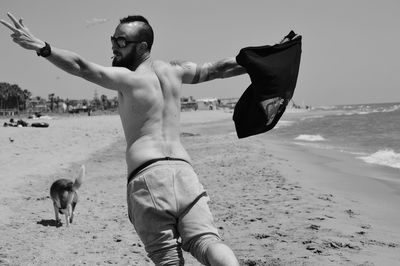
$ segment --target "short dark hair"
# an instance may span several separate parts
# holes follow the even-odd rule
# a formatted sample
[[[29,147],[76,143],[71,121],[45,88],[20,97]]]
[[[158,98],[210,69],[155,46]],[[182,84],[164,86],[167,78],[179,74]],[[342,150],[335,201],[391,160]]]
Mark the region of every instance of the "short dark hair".
[[[120,19],[120,24],[135,22],[143,22],[144,26],[140,29],[139,34],[139,41],[143,41],[147,43],[148,47],[149,52],[150,51],[152,47],[154,39],[154,34],[153,30],[151,26],[146,18],[140,15],[131,15],[124,18]]]

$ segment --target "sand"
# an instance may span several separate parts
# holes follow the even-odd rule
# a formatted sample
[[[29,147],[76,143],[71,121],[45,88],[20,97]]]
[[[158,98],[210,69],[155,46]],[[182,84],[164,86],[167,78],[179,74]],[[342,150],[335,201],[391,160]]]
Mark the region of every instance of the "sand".
[[[400,184],[396,181],[399,171],[371,166],[343,154],[294,145],[283,140],[273,132],[241,140],[237,140],[231,118],[232,113],[221,111],[182,112],[182,141],[193,159],[194,167],[211,198],[210,204],[217,226],[226,243],[234,250],[242,265],[400,265]],[[0,198],[0,265],[152,265],[147,258],[143,247],[127,217],[126,204],[126,168],[124,156],[125,143],[118,115],[102,116],[83,116],[57,117],[44,121],[50,124],[50,128],[1,128],[0,179],[2,183]],[[87,173],[83,185],[79,191],[80,201],[77,207],[75,221],[69,228],[55,226],[52,204],[48,195],[51,183],[59,177],[75,179],[82,163],[86,165]],[[185,254],[187,265],[199,265],[190,255]],[[305,114],[291,114],[300,117]]]

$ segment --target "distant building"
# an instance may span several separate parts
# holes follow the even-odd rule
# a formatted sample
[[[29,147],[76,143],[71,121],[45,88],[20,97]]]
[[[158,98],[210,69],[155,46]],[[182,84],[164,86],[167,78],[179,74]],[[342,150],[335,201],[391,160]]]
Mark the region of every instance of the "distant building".
[[[238,100],[238,98],[226,98],[222,99],[214,98],[205,98],[195,99],[191,96],[189,97],[184,97],[180,99],[181,103],[181,111],[194,110],[209,110],[226,109],[224,108],[232,109],[234,108]]]
[[[186,97],[180,98],[181,110],[182,111],[192,111],[190,110],[196,111],[198,109],[198,105],[195,99],[191,96],[187,98],[184,98]]]
[[[45,99],[31,99],[27,100],[27,112],[30,113],[35,113],[48,112],[50,109],[47,104],[47,100]]]
[[[202,99],[197,99],[196,101],[199,110],[216,110],[219,100],[216,98],[204,98]]]
[[[67,108],[69,113],[75,113],[88,112],[90,108],[88,106],[87,100],[70,100]]]
[[[219,99],[219,107],[224,109],[225,108],[230,109],[234,109],[239,99],[240,98],[221,98],[223,99]]]

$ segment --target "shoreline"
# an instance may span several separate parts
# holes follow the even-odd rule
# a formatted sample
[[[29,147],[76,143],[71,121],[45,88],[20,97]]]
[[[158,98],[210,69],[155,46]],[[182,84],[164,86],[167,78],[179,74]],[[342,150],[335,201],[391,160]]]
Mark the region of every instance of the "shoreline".
[[[386,168],[367,164],[347,154],[329,150],[322,150],[296,145],[269,133],[239,140],[235,134],[232,113],[220,111],[199,111],[181,113],[182,132],[189,133],[181,139],[193,159],[195,171],[211,197],[210,206],[218,228],[226,243],[232,247],[243,265],[361,265],[393,265],[400,262],[400,219],[398,186],[372,177],[394,174]],[[5,151],[2,155],[11,165],[1,165],[2,179],[8,193],[2,194],[0,229],[2,234],[0,242],[0,263],[7,265],[25,264],[29,261],[32,265],[63,264],[65,256],[71,258],[71,264],[88,264],[151,265],[146,257],[143,247],[127,217],[126,204],[126,167],[124,157],[124,139],[118,116],[93,116],[50,120],[51,126],[45,129],[25,128],[10,128],[1,131],[1,141]],[[58,177],[74,178],[81,162],[87,165],[87,176],[79,192],[81,199],[76,212],[76,222],[70,228],[50,226],[54,216],[48,194],[49,185]],[[185,253],[187,265],[199,265]],[[15,139],[12,144],[8,139],[11,132]]]
[[[334,202],[338,205],[331,211],[337,215],[335,222],[326,223],[326,229],[338,232],[338,235],[349,235],[347,241],[351,240],[350,244],[360,251],[350,256],[350,265],[366,264],[371,265],[394,265],[400,263],[400,211],[398,203],[400,199],[400,181],[398,177],[398,170],[390,167],[369,164],[358,159],[352,155],[333,150],[327,150],[305,146],[300,146],[293,143],[286,143],[281,140],[271,140],[268,145],[273,146],[274,154],[286,159],[297,170],[288,169],[287,165],[280,165],[276,168],[290,181],[297,182],[306,188],[329,196],[329,202]],[[359,221],[351,223],[351,219]],[[338,219],[341,214],[346,216]],[[358,236],[362,236],[357,240]]]
[[[350,154],[334,150],[330,150],[300,145],[274,139],[276,140],[269,141],[269,145],[276,145],[273,150],[281,156],[284,157],[307,173],[298,177],[292,177],[303,184],[312,187],[323,189],[330,193],[341,194],[350,199],[355,198],[364,204],[373,205],[378,209],[382,210],[388,208],[383,216],[387,217],[389,221],[394,221],[393,225],[400,226],[400,215],[399,208],[397,203],[400,202],[400,181],[398,177],[398,169],[379,165],[369,164],[357,158]],[[282,167],[279,170],[284,173],[286,168]],[[374,217],[379,215],[371,213]]]

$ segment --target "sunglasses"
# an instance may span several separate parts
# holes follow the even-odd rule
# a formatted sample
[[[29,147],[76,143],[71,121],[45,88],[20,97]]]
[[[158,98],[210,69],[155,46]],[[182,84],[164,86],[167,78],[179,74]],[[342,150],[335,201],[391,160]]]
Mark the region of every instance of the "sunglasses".
[[[130,43],[139,43],[142,41],[129,41],[127,40],[123,37],[117,37],[111,36],[111,40],[112,44],[116,44],[119,48],[124,48]]]

